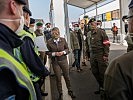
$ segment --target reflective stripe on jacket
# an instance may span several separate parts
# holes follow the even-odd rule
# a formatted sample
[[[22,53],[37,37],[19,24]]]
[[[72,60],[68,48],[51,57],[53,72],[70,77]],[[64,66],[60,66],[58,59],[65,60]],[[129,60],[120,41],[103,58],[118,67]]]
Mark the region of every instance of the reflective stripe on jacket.
[[[30,71],[31,70],[27,67],[22,58],[22,55],[20,51],[20,47],[16,48],[14,50],[14,55],[20,62],[25,68],[29,73],[30,77],[33,82],[37,82],[40,78]],[[24,30],[22,30],[19,34],[20,37],[21,35],[21,40],[22,40],[27,36],[31,38],[34,43],[34,37],[29,33]],[[34,50],[36,50],[35,47]],[[38,52],[37,50],[36,53]]]
[[[29,91],[30,97],[29,95],[29,100],[37,100],[36,95],[34,88],[34,87],[31,80],[29,75],[26,69],[16,60],[10,55],[6,52],[4,50],[0,49],[0,69],[7,68],[13,72],[16,78],[16,80],[20,86],[24,87],[25,88]]]

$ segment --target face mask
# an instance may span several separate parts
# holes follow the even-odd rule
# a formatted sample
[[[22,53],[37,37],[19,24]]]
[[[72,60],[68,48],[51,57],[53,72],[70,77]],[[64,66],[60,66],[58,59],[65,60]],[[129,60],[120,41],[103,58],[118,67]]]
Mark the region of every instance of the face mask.
[[[24,24],[24,16],[22,16],[21,15],[20,24],[18,28],[15,33],[18,34],[23,30]]]
[[[39,32],[43,33],[44,32],[44,28],[42,27],[38,29],[41,31]]]
[[[99,25],[96,26],[99,28],[101,28],[101,26]]]
[[[132,38],[130,34],[132,34],[133,34],[133,33],[129,33],[129,34],[127,34],[125,38],[124,38],[128,44],[133,44]]]
[[[28,29],[32,32],[34,32],[34,27]]]
[[[74,27],[74,30],[77,31],[79,30],[79,27]]]
[[[46,28],[46,30],[50,31],[52,29],[50,28]]]

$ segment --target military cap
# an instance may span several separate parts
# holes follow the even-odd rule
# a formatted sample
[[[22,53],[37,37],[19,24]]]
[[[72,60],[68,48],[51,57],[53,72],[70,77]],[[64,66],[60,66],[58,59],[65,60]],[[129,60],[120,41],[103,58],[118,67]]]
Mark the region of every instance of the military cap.
[[[31,18],[30,19],[30,24],[34,24],[35,23],[35,19]]]
[[[72,25],[75,26],[79,27],[79,24],[75,23],[77,24]]]
[[[32,14],[30,10],[29,10],[27,6],[24,6],[23,9],[23,11],[29,13],[30,16],[32,16]]]
[[[133,7],[133,0],[131,0],[131,1],[128,7],[129,7],[129,9]]]
[[[45,26],[49,24],[51,25],[51,23],[46,23]]]
[[[101,20],[97,20],[97,22],[103,22]]]
[[[94,22],[97,20],[95,18],[91,18],[89,21],[89,23]]]
[[[122,17],[123,22],[125,19],[128,19],[128,16],[126,15]]]
[[[26,5],[26,1],[24,0],[15,0],[16,2]]]
[[[39,22],[35,25],[38,26],[42,26],[44,24],[40,22]]]

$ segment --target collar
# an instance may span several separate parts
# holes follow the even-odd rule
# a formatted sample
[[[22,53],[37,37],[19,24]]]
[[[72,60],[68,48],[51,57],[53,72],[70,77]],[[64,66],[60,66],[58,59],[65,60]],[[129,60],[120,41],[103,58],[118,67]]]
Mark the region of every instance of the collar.
[[[29,31],[29,26],[28,28],[25,24],[23,30],[24,28],[24,30],[32,35],[33,35],[33,33]]]
[[[23,43],[21,39],[19,39],[20,37],[8,27],[5,25],[1,23],[0,24],[0,40],[1,40],[6,44],[13,48],[17,48],[18,47]]]
[[[60,38],[52,40],[55,42],[59,42],[60,40]]]
[[[29,26],[28,28],[25,24],[23,29],[26,31],[29,31]]]
[[[97,33],[98,29],[97,27],[96,29],[92,30],[92,34]]]

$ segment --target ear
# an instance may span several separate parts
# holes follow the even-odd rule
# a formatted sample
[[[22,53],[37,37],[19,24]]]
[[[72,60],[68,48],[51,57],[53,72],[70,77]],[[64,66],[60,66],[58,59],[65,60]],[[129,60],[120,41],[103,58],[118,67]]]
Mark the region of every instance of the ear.
[[[25,15],[26,20],[29,19],[29,16],[27,12]]]
[[[11,0],[9,4],[9,7],[11,14],[16,15],[17,11],[16,13],[17,7],[15,1]]]

